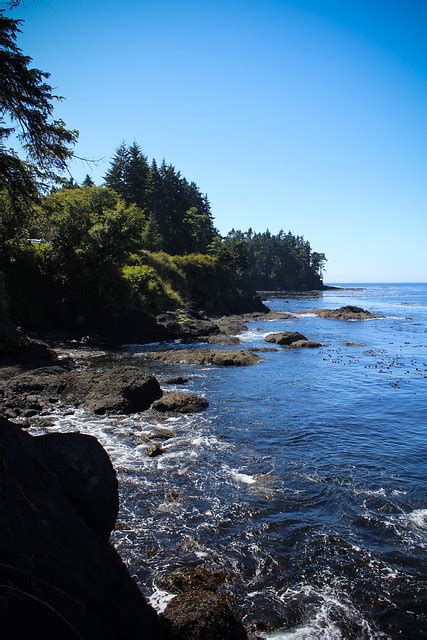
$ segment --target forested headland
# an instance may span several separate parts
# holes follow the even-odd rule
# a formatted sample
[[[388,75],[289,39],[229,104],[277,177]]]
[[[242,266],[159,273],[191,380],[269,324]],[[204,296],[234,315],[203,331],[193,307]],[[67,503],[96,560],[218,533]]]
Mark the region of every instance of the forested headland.
[[[211,314],[239,313],[254,309],[254,289],[285,289],[306,290],[321,288],[325,255],[312,251],[308,241],[289,232],[275,234],[233,230],[224,237],[216,229],[208,197],[172,164],[148,159],[138,144],[121,144],[112,158],[101,185],[95,185],[89,174],[80,185],[66,171],[78,133],[67,129],[62,121],[53,119],[54,94],[47,81],[49,74],[30,67],[31,59],[23,55],[16,43],[20,22],[0,14],[3,90],[0,105],[0,314],[4,323],[7,319],[32,329],[64,328],[69,330],[108,329],[109,318],[117,322],[130,315],[156,314],[190,304]],[[20,136],[21,146],[19,153],[11,143]]]

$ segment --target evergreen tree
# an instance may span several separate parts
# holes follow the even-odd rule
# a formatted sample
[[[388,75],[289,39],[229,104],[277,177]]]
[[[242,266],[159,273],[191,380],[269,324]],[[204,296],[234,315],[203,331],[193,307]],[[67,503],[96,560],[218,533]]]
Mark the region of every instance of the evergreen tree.
[[[95,184],[91,177],[87,173],[82,183],[82,187],[91,187],[95,186]]]

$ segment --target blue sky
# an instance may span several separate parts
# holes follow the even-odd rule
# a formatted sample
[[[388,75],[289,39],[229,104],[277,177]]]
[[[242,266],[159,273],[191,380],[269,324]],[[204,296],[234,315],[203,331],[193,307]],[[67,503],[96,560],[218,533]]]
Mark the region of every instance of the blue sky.
[[[25,20],[20,45],[38,67],[51,72],[51,82],[65,99],[55,112],[80,133],[77,155],[102,159],[94,168],[75,161],[71,172],[79,180],[88,172],[100,183],[113,153],[122,140],[138,142],[149,157],[165,158],[208,193],[218,229],[223,233],[232,228],[279,231],[280,227],[309,239],[314,250],[327,253],[326,282],[396,281],[427,281],[427,107],[427,0],[265,0],[188,2],[131,0],[124,3],[94,0],[28,0],[12,14]]]

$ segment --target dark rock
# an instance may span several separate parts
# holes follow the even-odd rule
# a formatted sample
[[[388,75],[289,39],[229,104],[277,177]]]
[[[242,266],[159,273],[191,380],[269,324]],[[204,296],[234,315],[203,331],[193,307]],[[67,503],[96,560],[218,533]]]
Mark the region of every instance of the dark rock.
[[[159,380],[162,384],[173,385],[181,385],[185,384],[189,382],[189,378],[187,378],[180,376],[176,376],[178,377],[173,377]]]
[[[78,512],[82,515],[89,526],[107,541],[116,520],[119,506],[118,493],[118,484],[115,472],[107,454],[96,439],[92,436],[76,433],[52,433],[35,439],[33,443],[40,456],[49,468],[56,474],[64,492]]]
[[[364,343],[358,342],[347,341],[343,343],[343,346],[354,347],[359,347],[366,346]]]
[[[219,332],[218,325],[203,314],[183,309],[180,309],[176,311],[172,311],[161,314],[156,317],[157,324],[162,327],[170,339],[180,338],[187,339],[194,339],[200,336],[206,336]]]
[[[294,342],[292,342],[289,346],[292,348],[317,348],[322,347],[322,344],[318,342],[310,340],[298,340]]]
[[[281,345],[290,345],[295,342],[303,340],[307,342],[307,337],[298,332],[281,332],[279,333],[271,333],[266,335],[264,339],[267,342],[272,342]]]
[[[129,413],[147,410],[154,401],[162,396],[161,390],[158,381],[152,376],[147,375],[140,369],[136,367],[117,368],[106,371],[90,370],[71,372],[68,379],[64,396],[67,401],[75,402],[82,405],[89,411],[99,414],[103,414],[107,412],[120,413]]]
[[[255,353],[272,352],[277,352],[278,350],[277,348],[271,347],[254,347],[250,349],[250,351]]]
[[[380,318],[384,316],[374,314],[359,307],[350,305],[346,305],[337,309],[315,309],[310,311],[323,318],[346,320],[363,320],[375,318]]]
[[[154,433],[149,436],[148,437],[149,440],[156,439],[163,440],[167,440],[172,438],[175,437],[175,433],[171,430],[166,428],[163,428],[159,431]]]
[[[181,593],[187,590],[200,589],[216,592],[221,586],[230,581],[229,577],[226,573],[222,572],[209,571],[202,567],[198,566],[194,567],[180,567],[169,573],[161,580],[160,585],[165,590],[175,594]]]
[[[169,362],[185,364],[202,364],[200,365],[210,364],[220,366],[245,366],[254,364],[260,361],[260,357],[248,351],[240,350],[223,350],[201,349],[176,349],[178,350],[158,351],[145,353],[144,356],[147,360],[161,360]]]
[[[0,583],[2,587],[0,601],[0,615],[4,636],[13,640],[41,635],[46,640],[115,640],[135,637],[135,629],[143,638],[170,639],[171,635],[152,608],[147,604],[117,553],[107,540],[107,522],[113,522],[113,507],[105,504],[113,490],[113,502],[117,505],[117,492],[113,488],[116,482],[113,470],[106,462],[107,456],[92,438],[71,434],[67,434],[68,442],[46,436],[34,437],[24,432],[16,425],[0,419],[0,554]],[[88,508],[98,499],[102,504],[91,517],[88,513]],[[79,482],[76,468],[77,460],[84,470],[83,479]],[[109,476],[107,491],[102,489],[101,475],[105,479]],[[91,477],[97,479],[93,487],[90,481]],[[70,444],[75,437],[76,445]],[[72,454],[66,453],[71,446]],[[86,495],[77,496],[78,491]]]
[[[164,450],[159,443],[154,443],[149,445],[148,445],[146,450],[149,457],[156,457],[164,453]]]
[[[247,640],[247,635],[241,623],[233,613],[225,597],[209,590],[189,589],[172,599],[168,604],[162,616],[171,626],[177,640]]]
[[[239,338],[235,336],[222,334],[215,334],[217,335],[205,336],[201,336],[197,341],[202,342],[213,344],[221,344],[234,346],[240,344],[241,342]]]
[[[183,392],[168,392],[153,404],[153,409],[160,412],[185,413],[199,412],[205,410],[209,405],[208,399]]]

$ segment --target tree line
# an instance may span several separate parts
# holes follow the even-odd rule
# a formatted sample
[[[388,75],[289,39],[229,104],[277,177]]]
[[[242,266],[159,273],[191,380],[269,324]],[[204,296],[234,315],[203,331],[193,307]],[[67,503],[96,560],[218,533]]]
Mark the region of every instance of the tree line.
[[[120,145],[112,158],[102,185],[96,186],[88,174],[80,186],[70,177],[64,178],[79,133],[67,129],[64,122],[54,119],[53,106],[56,97],[48,82],[49,74],[31,67],[31,58],[25,56],[16,44],[21,22],[8,17],[0,10],[0,79],[2,87],[0,98],[0,313],[4,315],[8,299],[15,318],[28,320],[31,316],[37,326],[36,313],[78,317],[135,305],[153,312],[175,307],[190,299],[197,288],[196,303],[207,306],[213,289],[218,299],[224,291],[228,301],[233,299],[233,291],[249,289],[303,289],[321,287],[325,256],[312,251],[309,243],[302,238],[282,231],[277,234],[233,231],[223,238],[216,230],[208,198],[194,182],[188,180],[172,164],[148,159],[137,143]],[[14,147],[18,138],[22,141],[19,153]],[[172,261],[171,256],[184,257]]]

